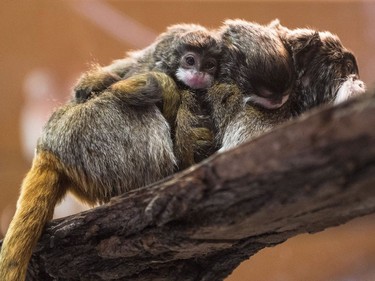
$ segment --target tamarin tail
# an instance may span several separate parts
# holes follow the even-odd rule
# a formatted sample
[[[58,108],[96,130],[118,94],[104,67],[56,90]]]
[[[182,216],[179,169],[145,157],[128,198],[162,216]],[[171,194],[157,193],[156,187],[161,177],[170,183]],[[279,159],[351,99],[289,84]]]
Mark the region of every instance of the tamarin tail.
[[[6,235],[4,239],[0,255],[0,280],[5,281],[21,281],[25,280],[28,265],[33,249],[41,235],[43,229],[47,221],[51,220],[53,215],[55,205],[60,201],[66,192],[67,185],[62,173],[59,173],[59,162],[52,154],[45,152],[40,152],[34,158],[31,170],[27,174],[22,184],[20,197],[17,203],[17,209]]]

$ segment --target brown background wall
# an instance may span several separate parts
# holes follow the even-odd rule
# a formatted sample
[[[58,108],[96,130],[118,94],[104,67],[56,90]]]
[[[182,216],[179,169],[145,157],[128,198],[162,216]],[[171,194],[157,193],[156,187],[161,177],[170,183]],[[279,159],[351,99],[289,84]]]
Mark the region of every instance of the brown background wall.
[[[81,72],[87,69],[88,63],[95,61],[104,64],[122,56],[126,50],[144,47],[168,25],[181,22],[193,22],[216,28],[225,18],[240,18],[261,23],[267,23],[277,17],[288,27],[310,27],[330,31],[339,35],[345,45],[357,54],[362,79],[370,86],[374,84],[375,56],[374,50],[375,44],[375,3],[368,1],[210,1],[43,1],[0,1],[0,130],[0,237],[4,234],[11,215],[14,211],[20,183],[30,164],[30,149],[28,154],[23,151],[25,140],[33,140],[32,134],[37,135],[43,122],[54,107],[65,101],[70,96],[70,89]],[[332,280],[375,280],[375,219],[370,216],[318,234],[298,236],[279,246],[262,251],[250,260],[241,265],[228,280],[260,280],[281,281],[305,280],[309,281]],[[145,33],[142,37],[130,23],[136,22]]]

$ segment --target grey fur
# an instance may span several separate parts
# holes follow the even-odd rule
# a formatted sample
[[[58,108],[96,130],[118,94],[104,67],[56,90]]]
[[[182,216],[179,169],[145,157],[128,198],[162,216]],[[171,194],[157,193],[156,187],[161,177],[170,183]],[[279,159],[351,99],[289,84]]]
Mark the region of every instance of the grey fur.
[[[218,31],[223,42],[223,57],[221,61],[221,71],[218,79],[220,83],[209,89],[207,95],[208,102],[211,108],[216,137],[216,144],[222,151],[235,146],[245,141],[256,137],[286,120],[291,119],[288,97],[293,94],[295,77],[293,62],[289,50],[275,28],[271,25],[266,26],[242,20],[227,20]],[[275,107],[266,105],[264,101],[278,105]],[[259,97],[263,99],[258,103]]]
[[[289,101],[281,108],[274,110],[269,110],[259,107],[247,102],[239,88],[234,84],[223,83],[215,85],[208,90],[207,97],[212,107],[212,116],[216,131],[216,142],[219,147],[221,152],[244,142],[255,138],[291,118],[290,107]]]
[[[141,108],[128,105],[128,101],[123,99],[124,94],[107,91],[101,95],[93,98],[84,103],[71,102],[56,110],[46,125],[38,143],[37,152],[46,151],[55,155],[60,161],[69,181],[88,197],[92,195],[92,200],[103,200],[96,203],[102,203],[117,195],[121,194],[126,191],[147,185],[163,178],[173,173],[176,163],[174,155],[169,125],[155,104],[150,104]],[[80,190],[86,188],[90,190]]]

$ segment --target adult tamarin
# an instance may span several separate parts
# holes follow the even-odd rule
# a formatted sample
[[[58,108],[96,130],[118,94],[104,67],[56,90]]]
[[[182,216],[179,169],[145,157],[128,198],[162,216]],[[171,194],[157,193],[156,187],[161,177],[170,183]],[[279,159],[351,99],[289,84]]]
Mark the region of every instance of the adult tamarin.
[[[270,24],[267,28],[275,29],[284,46],[288,51],[289,62],[286,66],[291,68],[289,73],[296,73],[288,77],[293,79],[288,85],[289,98],[284,102],[282,107],[274,110],[267,110],[261,107],[254,106],[252,102],[248,102],[254,88],[251,84],[251,80],[243,82],[249,84],[250,92],[245,92],[241,85],[241,79],[233,79],[237,84],[221,84],[214,87],[207,94],[212,106],[212,114],[216,128],[217,134],[216,138],[219,146],[224,150],[255,137],[279,124],[308,110],[326,103],[336,104],[354,96],[364,93],[365,89],[364,83],[359,79],[358,68],[354,55],[343,46],[337,36],[327,32],[319,32],[309,29],[302,29],[290,30],[284,27],[276,20]],[[246,34],[252,34],[244,28],[244,24],[240,22],[241,29],[236,36],[232,35],[228,41],[235,41],[237,46],[243,46],[255,39],[248,40]],[[263,71],[256,74],[263,80],[271,75],[285,77],[282,68],[272,68],[270,64],[264,63]],[[245,74],[252,71],[247,69],[249,64],[240,63]],[[280,62],[285,61],[283,50],[280,54]],[[232,67],[227,67],[230,78],[237,75],[231,75]],[[250,57],[254,58],[257,49],[253,49]],[[269,57],[277,62],[277,55]],[[268,50],[259,51],[260,56]],[[221,63],[225,65],[226,59]],[[247,25],[247,30],[252,25]],[[293,64],[290,63],[291,56]],[[274,71],[280,69],[279,73]]]
[[[84,103],[69,102],[55,111],[44,128],[38,143],[33,163],[22,184],[16,212],[4,239],[0,256],[0,275],[2,281],[18,281],[25,280],[26,271],[33,248],[40,236],[45,223],[52,218],[55,205],[61,200],[68,191],[84,202],[91,205],[108,202],[112,197],[133,189],[148,185],[173,173],[176,165],[169,124],[155,103],[162,101],[162,95],[170,96],[178,92],[174,81],[163,73],[150,73],[133,77],[114,84],[100,95],[92,98]],[[175,107],[168,104],[169,100],[164,100],[164,107]],[[147,98],[139,100],[142,96]]]
[[[344,47],[338,36],[326,31],[321,32],[311,29],[297,29],[291,30],[281,25],[277,20],[270,24],[277,30],[279,34],[289,46],[293,59],[295,71],[297,73],[295,94],[293,96],[293,104],[292,109],[296,115],[325,103],[331,103],[336,104],[355,96],[365,93],[365,83],[359,79],[359,71],[355,56],[351,51]]]
[[[221,46],[220,41],[214,33],[199,25],[187,24],[172,25],[156,39],[154,43],[142,50],[128,53],[124,59],[114,61],[111,65],[104,67],[97,67],[82,76],[75,88],[75,97],[78,102],[84,102],[92,96],[97,95],[115,82],[133,75],[150,71],[161,71],[175,80],[179,90],[180,102],[175,104],[177,108],[161,108],[170,124],[175,153],[180,171],[200,161],[214,152],[212,144],[213,136],[211,123],[204,98],[205,90],[212,85],[219,71],[219,59],[221,52]],[[170,115],[170,111],[178,112]],[[163,97],[167,99],[172,97]]]
[[[243,94],[247,97],[247,101],[267,109],[273,109],[280,108],[288,99],[293,87],[294,76],[293,63],[292,58],[281,37],[273,26],[259,24],[238,19],[236,20],[226,20],[218,32],[222,42],[222,57],[220,67],[219,81],[223,83],[235,83]]]
[[[211,107],[211,113],[215,129],[216,146],[224,150],[255,137],[281,123],[291,118],[289,107],[289,98],[294,90],[295,73],[292,56],[276,29],[270,25],[262,25],[242,20],[227,20],[219,30],[219,34],[223,43],[220,71],[218,79],[219,83],[207,91],[207,97],[208,103]]]

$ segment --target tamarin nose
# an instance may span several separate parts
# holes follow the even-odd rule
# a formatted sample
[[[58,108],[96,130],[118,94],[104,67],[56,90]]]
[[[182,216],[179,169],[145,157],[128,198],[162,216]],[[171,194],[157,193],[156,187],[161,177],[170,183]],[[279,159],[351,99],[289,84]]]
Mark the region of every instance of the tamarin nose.
[[[366,86],[364,82],[360,80],[358,82],[358,86],[363,89],[366,89]]]

